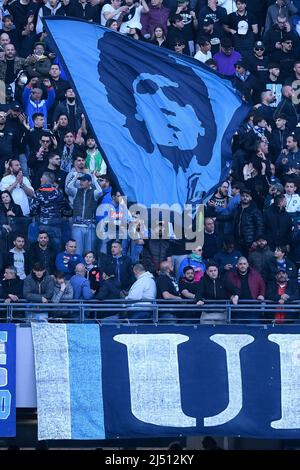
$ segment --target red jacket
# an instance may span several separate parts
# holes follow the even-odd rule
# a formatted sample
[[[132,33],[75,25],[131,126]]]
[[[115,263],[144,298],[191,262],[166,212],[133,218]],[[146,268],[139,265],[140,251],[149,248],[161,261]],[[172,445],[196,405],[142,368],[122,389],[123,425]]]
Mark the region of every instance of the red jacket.
[[[249,268],[248,281],[249,285],[249,289],[251,293],[252,297],[252,299],[257,299],[257,297],[261,295],[265,297],[265,283],[259,272],[251,268]],[[236,270],[228,272],[227,277],[228,281],[232,283],[233,285],[239,289],[241,288],[241,282],[240,277]]]

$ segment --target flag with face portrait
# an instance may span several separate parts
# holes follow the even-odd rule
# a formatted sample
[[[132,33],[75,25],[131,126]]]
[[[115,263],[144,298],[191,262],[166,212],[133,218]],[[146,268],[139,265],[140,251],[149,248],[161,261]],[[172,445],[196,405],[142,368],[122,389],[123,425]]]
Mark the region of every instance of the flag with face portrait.
[[[149,207],[153,204],[178,204],[182,207],[186,203],[200,203],[205,195],[227,175],[231,162],[231,138],[248,111],[229,81],[224,79],[196,60],[142,41],[137,41],[113,31],[89,22],[54,17],[44,19],[45,24],[79,98],[107,162],[118,181],[120,187],[129,200]]]

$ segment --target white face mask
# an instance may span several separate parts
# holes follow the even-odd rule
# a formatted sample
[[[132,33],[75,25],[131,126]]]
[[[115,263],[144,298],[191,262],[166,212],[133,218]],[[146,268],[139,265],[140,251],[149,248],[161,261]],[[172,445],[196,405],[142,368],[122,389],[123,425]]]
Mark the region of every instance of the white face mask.
[[[28,81],[28,78],[24,75],[22,75],[19,79],[19,83],[22,84],[26,85]]]

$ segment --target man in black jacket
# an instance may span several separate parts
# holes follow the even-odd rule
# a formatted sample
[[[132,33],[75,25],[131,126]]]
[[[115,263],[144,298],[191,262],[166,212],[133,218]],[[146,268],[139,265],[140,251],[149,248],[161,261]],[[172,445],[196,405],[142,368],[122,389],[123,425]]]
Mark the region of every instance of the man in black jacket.
[[[252,245],[259,237],[263,235],[263,219],[261,213],[256,206],[252,201],[251,191],[247,189],[243,189],[241,192],[241,202],[238,207],[234,219],[234,232],[235,238],[238,243],[238,247],[246,257],[249,250]]]
[[[4,272],[4,278],[1,284],[2,289],[1,290],[1,298],[3,298],[5,303],[16,302],[22,298],[23,294],[23,281],[17,276],[17,272],[15,266],[8,266]]]
[[[95,297],[96,299],[100,300],[119,299],[121,290],[121,283],[116,279],[115,274],[115,268],[111,265],[109,265],[104,268],[102,276],[102,282],[99,290]]]
[[[219,276],[219,272],[217,264],[213,262],[209,262],[205,273],[199,284],[195,299],[197,304],[201,306],[205,304],[205,300],[226,300],[231,299],[234,305],[236,305],[238,301],[238,290],[226,280],[223,281]],[[201,317],[201,322],[206,323],[225,323],[227,314],[225,308],[221,311],[217,309],[212,312],[202,312]]]
[[[49,274],[53,274],[55,269],[55,255],[54,251],[50,248],[49,243],[49,234],[45,231],[40,231],[38,235],[37,242],[30,247],[29,254],[29,258],[32,265],[36,263],[40,263],[44,265]]]
[[[131,258],[122,254],[122,246],[121,242],[116,240],[112,243],[111,250],[111,255],[103,258],[100,263],[100,269],[103,271],[107,270],[109,266],[113,266],[115,274],[115,278],[121,283],[121,288],[127,290],[129,289],[135,280],[133,275],[132,264]]]
[[[274,202],[264,213],[264,231],[265,237],[271,250],[274,250],[276,246],[281,245],[289,245],[291,241],[292,225],[292,221],[289,215],[285,210],[286,204],[286,200],[284,195],[278,195],[274,197]]]

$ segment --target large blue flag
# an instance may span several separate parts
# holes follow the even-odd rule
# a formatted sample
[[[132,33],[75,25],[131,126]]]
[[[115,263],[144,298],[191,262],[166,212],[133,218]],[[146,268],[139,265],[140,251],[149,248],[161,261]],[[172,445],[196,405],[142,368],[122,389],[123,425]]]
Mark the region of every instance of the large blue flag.
[[[92,23],[55,17],[45,19],[45,24],[62,59],[108,162],[117,178],[121,188],[128,199],[150,207],[153,203],[180,204],[201,202],[203,196],[225,176],[231,163],[231,137],[248,111],[229,81],[225,80],[195,60],[156,46],[132,39]]]

